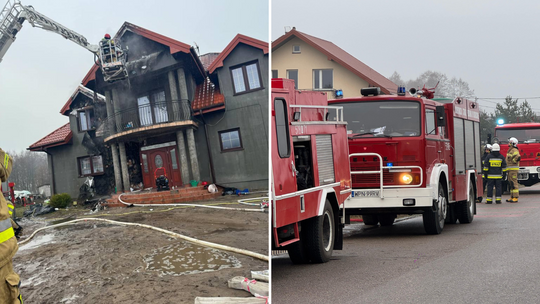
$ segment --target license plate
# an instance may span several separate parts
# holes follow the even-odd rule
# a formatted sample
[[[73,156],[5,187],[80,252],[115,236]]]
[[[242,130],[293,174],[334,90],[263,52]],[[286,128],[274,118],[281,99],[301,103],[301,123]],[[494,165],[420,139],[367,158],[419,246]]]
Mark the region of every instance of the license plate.
[[[380,195],[380,190],[367,190],[365,191],[354,191],[352,196],[355,197],[379,197]]]

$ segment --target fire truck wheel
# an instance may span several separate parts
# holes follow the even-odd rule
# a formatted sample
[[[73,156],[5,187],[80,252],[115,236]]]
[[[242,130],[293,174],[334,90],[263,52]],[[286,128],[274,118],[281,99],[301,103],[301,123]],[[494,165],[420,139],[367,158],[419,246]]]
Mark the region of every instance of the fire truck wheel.
[[[392,214],[382,214],[378,216],[379,221],[381,226],[392,226],[396,217],[396,215]]]
[[[318,263],[323,263],[328,261],[332,255],[335,238],[335,220],[333,210],[328,199],[326,201],[322,216],[316,217],[309,221],[308,221],[312,226],[305,230],[307,237],[305,238],[308,252],[311,262]]]
[[[423,215],[423,220],[424,228],[427,234],[439,234],[442,232],[446,218],[448,205],[447,200],[447,196],[442,184],[443,183],[439,183],[438,189],[438,200],[434,204],[434,208],[425,211]]]
[[[377,215],[369,214],[365,214],[367,215],[362,215],[363,223],[366,225],[377,225],[379,220],[378,216]]]
[[[290,258],[293,264],[304,264],[308,262],[308,259],[306,247],[303,240],[302,235],[300,239],[300,240],[294,243],[287,246],[286,248]]]
[[[473,221],[475,204],[474,199],[475,194],[474,191],[472,183],[469,186],[469,199],[466,201],[459,203],[460,212],[459,213],[459,220],[461,224],[466,223],[470,223]]]

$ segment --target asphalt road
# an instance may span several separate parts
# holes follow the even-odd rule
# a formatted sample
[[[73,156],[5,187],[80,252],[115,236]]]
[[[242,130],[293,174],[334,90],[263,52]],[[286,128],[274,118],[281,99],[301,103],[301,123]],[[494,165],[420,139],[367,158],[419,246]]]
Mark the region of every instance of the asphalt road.
[[[426,235],[424,231],[421,216],[397,222],[391,227],[370,227],[360,224],[346,226],[344,250],[334,252],[332,260],[324,264],[292,265],[287,254],[272,258],[272,303],[480,303],[540,303],[540,204],[540,183],[532,187],[521,189],[519,203],[515,204],[505,203],[498,205],[477,204],[477,212],[472,223],[446,225],[441,235]],[[503,194],[503,201],[510,196]]]

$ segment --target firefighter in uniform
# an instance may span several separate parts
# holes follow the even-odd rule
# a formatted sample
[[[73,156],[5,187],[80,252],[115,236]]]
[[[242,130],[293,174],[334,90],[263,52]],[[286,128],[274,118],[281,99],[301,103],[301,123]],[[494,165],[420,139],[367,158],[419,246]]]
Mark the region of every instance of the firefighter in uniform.
[[[492,145],[490,144],[486,144],[485,146],[484,153],[482,156],[481,160],[482,162],[482,169],[485,168],[486,164],[484,162],[485,158],[491,153]],[[486,178],[483,178],[483,189],[484,189],[483,193],[486,194],[487,182],[488,182]]]
[[[12,259],[18,249],[18,246],[14,231],[10,214],[10,209],[7,202],[4,197],[0,194],[0,281],[0,303],[12,304],[23,303],[22,298],[19,292],[20,282],[20,278],[13,270]],[[6,182],[12,170],[12,158],[0,148],[0,181]]]
[[[493,191],[493,187],[495,184],[496,192],[496,203],[501,205],[502,187],[502,183],[503,171],[506,167],[506,162],[504,158],[500,153],[500,146],[497,144],[492,144],[492,151],[484,160],[485,167],[483,169],[485,178],[488,180],[487,189],[487,197],[486,204],[492,204]]]
[[[507,202],[512,203],[517,203],[518,201],[519,193],[517,176],[519,168],[521,156],[517,147],[518,141],[515,137],[511,137],[508,144],[509,148],[508,152],[506,156],[506,161],[508,166],[506,172],[507,170],[507,176],[510,187],[511,198],[506,200]]]

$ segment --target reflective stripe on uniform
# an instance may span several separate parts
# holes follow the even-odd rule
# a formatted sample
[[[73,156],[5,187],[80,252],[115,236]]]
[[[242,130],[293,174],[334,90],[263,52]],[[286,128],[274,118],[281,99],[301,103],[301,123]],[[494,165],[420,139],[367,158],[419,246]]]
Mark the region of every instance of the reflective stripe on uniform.
[[[6,152],[5,154],[4,159],[4,168],[6,168],[7,170],[9,163],[9,156]]]
[[[513,189],[512,188],[511,193],[519,193],[519,189]]]
[[[517,166],[507,166],[506,170],[519,170],[519,167]]]
[[[498,175],[488,175],[487,178],[490,179],[502,179],[502,176]]]
[[[12,204],[8,203],[8,210],[10,215],[12,215],[14,208],[14,206]]]
[[[19,296],[16,298],[21,302],[19,303],[23,304],[22,294],[21,296],[19,293]]]
[[[13,237],[15,236],[14,231],[12,227],[11,221],[9,218],[1,221],[0,222],[0,243],[2,243],[8,240]]]

